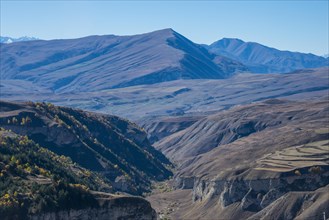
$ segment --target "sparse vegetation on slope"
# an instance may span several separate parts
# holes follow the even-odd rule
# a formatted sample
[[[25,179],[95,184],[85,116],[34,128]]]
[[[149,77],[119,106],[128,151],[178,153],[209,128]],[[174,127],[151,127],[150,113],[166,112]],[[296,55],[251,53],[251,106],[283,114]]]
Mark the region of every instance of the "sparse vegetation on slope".
[[[21,136],[9,131],[1,129],[0,134],[0,215],[5,219],[23,219],[27,216],[45,212],[74,209],[79,209],[87,207],[95,207],[99,206],[90,190],[104,190],[111,191],[111,186],[98,176],[91,172],[76,165],[68,158],[64,156],[60,156],[46,149],[41,147],[25,136]]]
[[[64,155],[70,157],[72,161],[87,169],[101,173],[111,182],[114,189],[117,190],[138,194],[148,190],[150,186],[151,180],[162,180],[170,176],[171,172],[165,167],[171,164],[161,153],[157,151],[150,145],[144,132],[139,129],[136,125],[117,117],[83,111],[74,109],[55,106],[49,103],[33,103],[19,104],[5,102],[1,102],[0,113],[0,124],[7,129],[10,129],[19,134],[26,135],[37,143],[43,146],[59,155]]]

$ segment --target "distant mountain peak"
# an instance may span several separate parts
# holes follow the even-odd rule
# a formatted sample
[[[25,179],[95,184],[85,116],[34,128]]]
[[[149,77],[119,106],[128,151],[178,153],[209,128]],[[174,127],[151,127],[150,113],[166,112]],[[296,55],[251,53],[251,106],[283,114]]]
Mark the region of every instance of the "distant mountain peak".
[[[153,32],[177,32],[175,31],[171,28],[165,28],[163,29],[161,29]]]
[[[4,43],[7,44],[15,42],[28,41],[36,40],[40,40],[39,38],[24,36],[17,38],[8,37],[4,36],[0,36],[0,43]]]
[[[311,68],[315,68],[319,67],[328,66],[328,63],[324,57],[319,56],[309,53],[304,53],[287,51],[283,51],[273,48],[254,42],[245,42],[239,39],[235,38],[224,38],[218,41],[217,41],[206,47],[209,51],[218,55],[225,56],[232,59],[240,62],[246,66],[253,72],[262,73],[285,73],[293,71],[298,69]]]
[[[238,38],[227,38],[225,37],[220,40],[216,42],[223,41],[228,41],[235,42],[233,41],[244,43],[246,42]]]
[[[212,47],[230,47],[231,45],[235,46],[244,44],[245,42],[243,40],[236,38],[222,38],[222,39],[215,42],[210,45]]]
[[[160,35],[164,37],[168,37],[173,36],[179,34],[171,28],[164,28],[166,29],[162,29],[150,32],[144,33],[141,35]],[[133,34],[132,36],[134,36]]]

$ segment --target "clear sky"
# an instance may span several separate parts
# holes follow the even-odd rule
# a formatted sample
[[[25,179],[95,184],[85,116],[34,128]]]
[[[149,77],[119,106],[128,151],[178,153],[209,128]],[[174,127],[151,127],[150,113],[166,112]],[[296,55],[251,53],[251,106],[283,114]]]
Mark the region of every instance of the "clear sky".
[[[286,1],[282,0],[272,1],[162,1],[62,1],[33,1],[1,0],[1,36],[19,37],[24,36],[32,36],[44,39],[51,39],[74,38],[90,35],[103,35],[107,34],[128,35],[149,32],[160,29],[171,28],[187,37],[194,42],[209,44],[224,37],[233,37],[248,41],[258,42],[275,48],[294,51],[309,52],[319,55],[328,54],[328,40],[329,36],[328,23],[329,0],[319,1]]]

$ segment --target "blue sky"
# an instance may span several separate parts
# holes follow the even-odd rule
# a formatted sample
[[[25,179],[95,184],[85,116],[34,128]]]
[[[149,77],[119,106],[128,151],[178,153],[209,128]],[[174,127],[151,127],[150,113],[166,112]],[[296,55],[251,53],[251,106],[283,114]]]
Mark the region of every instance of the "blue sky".
[[[258,42],[275,48],[294,51],[309,52],[320,55],[329,53],[328,44],[329,33],[328,14],[329,6],[327,0],[323,1],[103,1],[17,1],[1,0],[1,36],[10,36],[14,37],[27,36],[32,36],[44,39],[51,39],[74,38],[90,35],[102,35],[106,34],[127,35],[137,34],[170,27],[197,43],[204,43],[209,44],[224,37],[233,37],[248,41]]]

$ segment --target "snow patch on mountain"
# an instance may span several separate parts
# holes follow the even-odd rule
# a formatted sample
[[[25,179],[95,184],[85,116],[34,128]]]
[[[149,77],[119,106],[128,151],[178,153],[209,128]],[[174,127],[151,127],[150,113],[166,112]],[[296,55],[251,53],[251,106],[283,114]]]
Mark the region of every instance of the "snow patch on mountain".
[[[8,37],[4,37],[0,36],[0,43],[4,43],[7,44],[15,42],[26,41],[39,40],[38,38],[25,36],[17,38]]]

